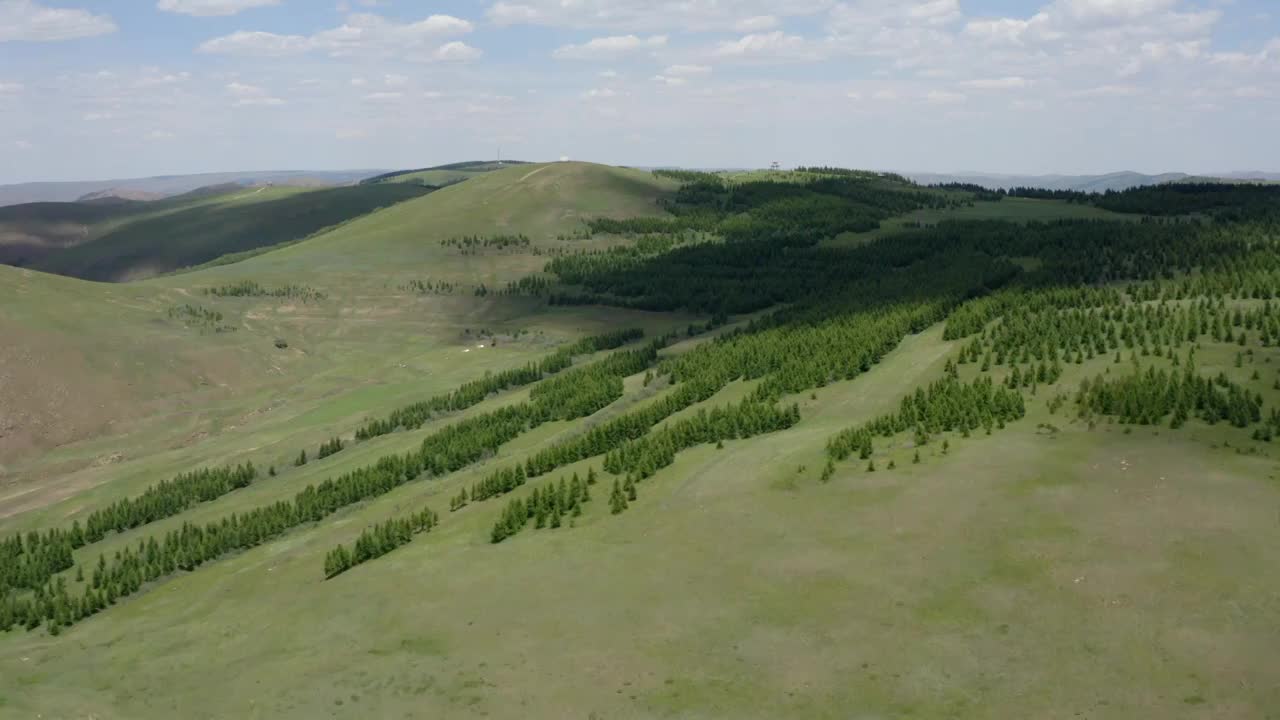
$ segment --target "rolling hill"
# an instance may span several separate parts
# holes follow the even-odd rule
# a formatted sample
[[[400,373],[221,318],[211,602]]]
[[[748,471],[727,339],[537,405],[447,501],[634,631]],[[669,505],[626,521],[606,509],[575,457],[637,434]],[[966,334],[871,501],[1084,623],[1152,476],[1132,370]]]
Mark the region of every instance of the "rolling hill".
[[[69,202],[94,194],[106,194],[125,197],[135,193],[164,197],[181,194],[212,185],[235,184],[245,186],[270,184],[309,187],[347,185],[384,171],[378,170],[350,170],[346,171],[256,171],[209,173],[95,181],[39,182],[0,185],[0,206],[44,202]]]
[[[1275,613],[1280,382],[1278,189],[1222,186],[1124,194],[1111,212],[1093,204],[934,190],[854,172],[752,174],[750,178],[634,171],[582,162],[508,167],[375,211],[286,246],[189,272],[109,285],[0,266],[0,332],[20,340],[0,363],[0,559],[0,711],[24,717],[634,717],[713,718],[1265,717],[1277,706]]]
[[[211,261],[224,255],[240,253],[295,240],[375,210],[426,194],[430,190],[413,186],[357,186],[314,190],[296,187],[272,187],[244,188],[235,184],[209,187],[157,202],[107,201],[21,205],[0,208],[0,261],[84,279],[114,281],[147,277]]]
[[[435,187],[442,187],[466,180],[481,174],[514,166],[531,164],[526,162],[506,160],[508,161],[467,161],[414,170],[405,170],[386,173],[361,180],[362,184],[387,183],[412,183]]]

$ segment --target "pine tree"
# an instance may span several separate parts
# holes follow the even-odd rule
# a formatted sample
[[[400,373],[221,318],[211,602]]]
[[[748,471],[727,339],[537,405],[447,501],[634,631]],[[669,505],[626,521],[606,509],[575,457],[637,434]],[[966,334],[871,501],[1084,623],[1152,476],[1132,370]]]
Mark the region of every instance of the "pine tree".
[[[617,515],[627,509],[627,501],[623,493],[620,484],[615,477],[610,497],[610,506],[611,514]]]
[[[835,468],[834,461],[830,458],[828,458],[827,462],[821,474],[820,481],[824,483],[830,481],[835,472]]]

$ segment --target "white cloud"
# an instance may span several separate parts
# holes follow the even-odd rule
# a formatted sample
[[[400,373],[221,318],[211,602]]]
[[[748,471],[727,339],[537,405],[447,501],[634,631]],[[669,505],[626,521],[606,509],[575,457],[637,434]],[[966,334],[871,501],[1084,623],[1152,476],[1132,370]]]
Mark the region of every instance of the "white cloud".
[[[383,78],[383,84],[389,87],[401,87],[407,85],[410,79],[407,76],[396,74],[386,74]]]
[[[619,95],[618,91],[610,88],[593,88],[583,93],[583,99],[608,99],[616,97]]]
[[[449,15],[433,15],[416,22],[400,23],[372,14],[352,14],[343,25],[308,36],[280,34],[256,31],[241,31],[207,41],[198,48],[200,52],[206,53],[253,56],[277,56],[310,52],[323,52],[333,56],[370,55],[402,56],[418,60],[453,60],[474,59],[480,52],[456,41],[437,46],[441,39],[471,32],[474,26],[469,22]]]
[[[907,26],[943,27],[960,18],[961,14],[959,0],[849,0],[835,6],[830,13],[829,28],[834,34],[863,34],[870,30]]]
[[[116,116],[110,112],[90,112],[83,115],[83,120],[87,122],[94,122],[109,121],[115,119]]]
[[[1005,76],[1007,77],[989,78],[983,78],[966,81],[959,83],[962,87],[979,90],[1005,90],[1026,88],[1031,85],[1031,82],[1025,78],[1020,76]]]
[[[1080,90],[1069,93],[1068,97],[1081,98],[1101,98],[1128,97],[1136,95],[1142,92],[1141,88],[1131,85],[1108,84],[1104,85]]]
[[[687,82],[686,78],[680,77],[673,77],[662,75],[657,75],[652,78],[652,80],[668,87],[676,87],[685,85]]]
[[[305,52],[312,48],[308,38],[296,35],[285,35],[256,31],[237,31],[232,34],[212,39],[201,44],[197,50],[202,53],[236,55],[278,56]]]
[[[30,0],[0,0],[0,42],[13,41],[28,41],[35,42],[58,41],[90,37],[113,33],[118,28],[109,16],[97,15],[85,10],[47,7]]]
[[[34,146],[28,141],[19,139],[14,141],[13,145],[17,150],[24,151],[33,149]]]
[[[611,69],[599,72],[597,75],[602,78],[609,79],[615,79],[621,76],[619,74],[617,71]]]
[[[156,7],[162,11],[204,17],[233,15],[248,9],[260,7],[278,5],[281,0],[158,0]]]
[[[925,100],[932,104],[956,104],[966,102],[967,96],[960,93],[938,90],[932,90],[925,95]]]
[[[958,0],[850,0],[834,7],[830,14],[827,25],[833,50],[856,55],[896,57],[903,66],[920,64],[922,56],[947,50],[953,41],[951,26],[962,17]]]
[[[499,25],[527,24],[580,29],[598,28],[629,32],[648,32],[666,30],[686,32],[711,31],[757,32],[772,29],[778,25],[780,17],[810,16],[829,10],[836,0],[736,0],[728,1],[706,0],[499,0],[487,10],[488,19]]]
[[[285,104],[284,100],[273,96],[266,90],[260,87],[238,82],[232,82],[226,85],[226,90],[235,100],[234,106],[280,106]]]
[[[178,72],[180,73],[150,74],[140,78],[134,82],[134,86],[140,88],[179,84],[190,80],[191,76],[189,72]]]
[[[374,92],[364,96],[364,100],[371,102],[382,103],[389,103],[398,102],[404,99],[404,94],[400,92]]]
[[[1235,52],[1220,52],[1214,53],[1209,57],[1212,63],[1240,70],[1254,70],[1270,66],[1280,70],[1280,36],[1270,41],[1263,49],[1256,53]]]
[[[455,62],[470,61],[480,58],[483,53],[478,49],[459,41],[454,41],[445,44],[436,49],[432,54],[431,58],[438,61]]]
[[[1094,43],[1113,46],[1145,39],[1163,39],[1201,36],[1207,33],[1222,15],[1219,10],[1185,11],[1179,10],[1184,0],[1054,0],[1026,19],[1004,17],[972,20],[966,24],[965,31],[968,36],[993,44],[1021,45],[1066,42],[1076,45]]]
[[[775,16],[771,15],[756,16],[748,17],[738,21],[733,25],[733,30],[744,33],[753,33],[771,30],[775,29],[780,23],[779,19]]]
[[[1031,25],[1031,21],[1012,18],[996,18],[975,20],[968,22],[965,27],[965,33],[970,36],[982,41],[995,44],[1010,44],[1017,45],[1022,44],[1024,36]]]
[[[22,92],[24,89],[24,84],[13,82],[0,82],[0,94],[16,94]]]
[[[1130,21],[1142,19],[1155,13],[1168,10],[1176,6],[1179,0],[1058,0],[1051,5],[1052,12],[1058,13],[1078,24],[1109,23],[1119,21]]]
[[[704,75],[712,72],[712,67],[704,65],[673,65],[667,67],[664,71],[664,75],[677,76],[681,76]]]
[[[369,134],[364,129],[346,128],[344,129],[339,129],[335,131],[335,138],[341,140],[353,140],[365,138]]]
[[[815,60],[821,55],[817,46],[801,36],[789,34],[782,31],[774,31],[769,33],[747,35],[737,40],[720,42],[712,53],[714,57],[750,60],[778,61],[793,60]]]
[[[625,35],[594,38],[583,44],[562,46],[553,52],[553,57],[558,59],[581,60],[611,59],[647,50],[657,49],[666,45],[668,38],[664,35],[656,35],[643,38],[636,35]]]

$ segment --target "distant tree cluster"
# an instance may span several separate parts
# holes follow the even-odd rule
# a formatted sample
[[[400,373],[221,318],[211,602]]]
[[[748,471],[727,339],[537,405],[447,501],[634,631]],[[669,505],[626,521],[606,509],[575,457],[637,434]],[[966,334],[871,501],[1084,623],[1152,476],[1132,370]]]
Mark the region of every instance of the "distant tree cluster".
[[[445,281],[437,281],[413,279],[399,286],[399,289],[421,295],[452,295],[459,290],[459,286],[453,283]]]
[[[1193,415],[1210,424],[1225,421],[1241,429],[1263,421],[1261,394],[1250,391],[1221,374],[1212,379],[1200,377],[1195,371],[1193,363],[1188,363],[1180,372],[1151,368],[1118,378],[1099,377],[1082,381],[1076,399],[1082,416],[1092,413],[1118,416],[1124,424],[1156,425],[1171,415],[1170,427],[1180,428]]]
[[[955,372],[948,372],[944,378],[903,397],[898,412],[882,416],[862,426],[845,430],[830,438],[827,444],[827,454],[833,461],[843,461],[856,452],[862,460],[870,459],[874,453],[873,441],[875,437],[889,437],[913,430],[916,446],[923,446],[934,436],[946,432],[962,432],[965,436],[981,427],[989,433],[995,427],[1003,428],[1009,422],[1022,418],[1025,414],[1024,398],[1018,392],[994,385],[990,377],[981,377],[970,383],[962,383]]]
[[[0,602],[8,589],[36,589],[48,583],[52,576],[73,566],[73,551],[102,540],[111,532],[122,532],[179,514],[199,503],[214,500],[234,490],[246,487],[257,477],[257,471],[251,462],[243,465],[198,470],[180,475],[147,488],[138,497],[122,499],[89,513],[82,524],[77,518],[68,530],[52,529],[42,533],[34,531],[0,540]]]
[[[1240,183],[1168,183],[1118,191],[1110,191],[1093,200],[1099,207],[1117,212],[1164,216],[1204,214],[1224,222],[1236,222],[1248,220],[1265,220],[1274,221],[1280,219],[1280,186],[1272,184]]]
[[[534,489],[527,499],[513,499],[504,509],[499,519],[493,527],[490,536],[491,543],[497,544],[519,533],[532,521],[536,529],[556,529],[582,515],[584,505],[591,501],[590,486],[595,484],[595,476],[593,471],[584,481],[576,472],[569,482],[562,476],[558,484],[550,483]]]
[[[720,176],[709,172],[672,169],[656,169],[652,171],[653,175],[670,179],[685,183],[697,182],[701,181],[706,182],[715,182],[720,180]]]
[[[335,437],[321,444],[317,454],[317,459],[323,459],[339,452],[343,450],[345,446],[345,442],[339,437]]]
[[[504,390],[531,384],[570,367],[574,357],[617,347],[642,338],[644,333],[642,329],[626,329],[585,338],[565,346],[536,363],[494,374],[487,374],[484,378],[466,383],[454,391],[397,409],[386,418],[370,421],[357,430],[355,436],[357,440],[365,440],[390,433],[400,429],[415,429],[439,414],[461,410],[473,406],[493,394]]]
[[[196,305],[188,304],[171,306],[167,311],[167,315],[170,319],[179,321],[188,327],[193,327],[203,332],[221,333],[228,332],[234,332],[237,328],[232,325],[223,323],[223,313]]]
[[[483,250],[494,250],[498,251],[527,249],[532,245],[529,237],[523,234],[516,235],[470,236],[458,236],[439,241],[442,247],[459,249],[463,254],[472,255],[478,254]]]
[[[306,286],[291,284],[273,288],[265,287],[253,280],[244,280],[236,283],[204,289],[206,294],[221,297],[266,297],[294,299],[305,303],[323,301],[326,297],[323,292]]]
[[[326,579],[334,578],[355,566],[382,556],[412,541],[415,535],[430,531],[439,521],[438,515],[428,507],[405,518],[388,520],[363,531],[351,548],[341,545],[326,554],[324,569]]]

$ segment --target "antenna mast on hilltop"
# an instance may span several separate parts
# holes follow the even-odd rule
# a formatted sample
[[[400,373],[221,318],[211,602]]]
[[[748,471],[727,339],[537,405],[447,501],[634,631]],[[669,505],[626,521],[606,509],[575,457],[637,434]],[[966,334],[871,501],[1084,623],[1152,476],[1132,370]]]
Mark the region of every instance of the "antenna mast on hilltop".
[[[501,147],[498,148],[497,159],[497,164],[502,167],[501,151]]]

